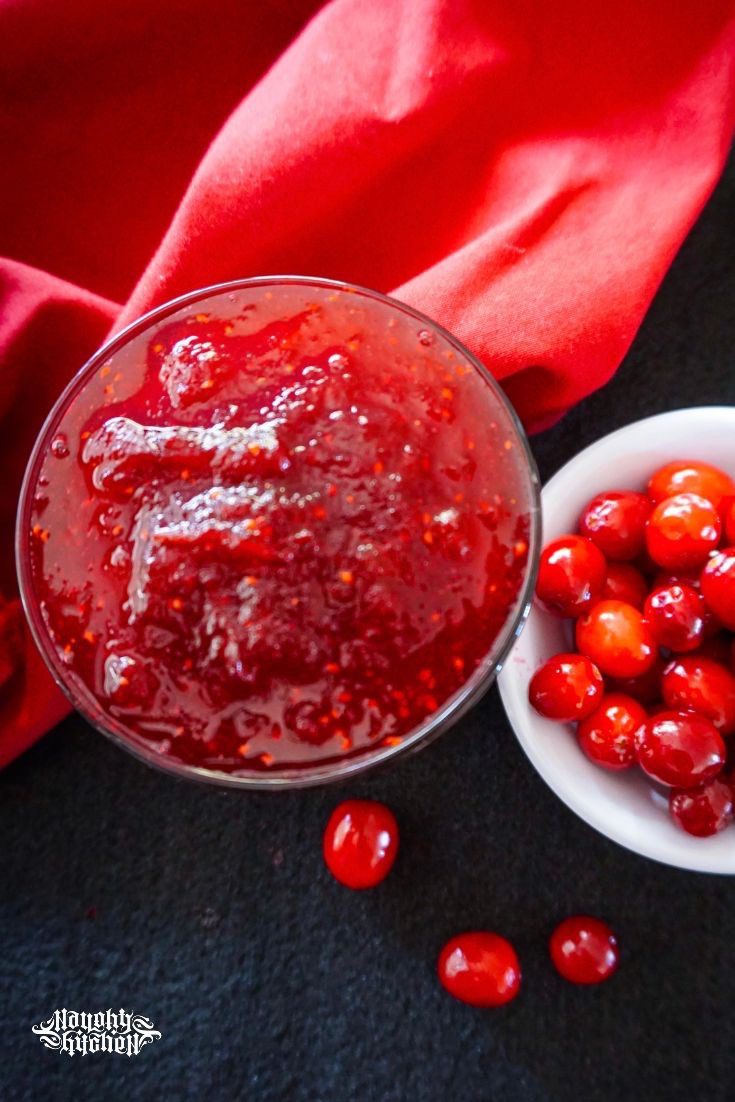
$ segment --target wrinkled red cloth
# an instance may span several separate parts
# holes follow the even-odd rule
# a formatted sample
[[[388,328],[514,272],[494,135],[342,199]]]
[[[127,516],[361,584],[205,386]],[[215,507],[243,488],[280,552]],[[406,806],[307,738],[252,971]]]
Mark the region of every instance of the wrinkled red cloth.
[[[32,441],[57,392],[110,330],[178,292],[229,278],[283,272],[328,276],[391,291],[451,328],[500,378],[529,428],[545,425],[610,377],[627,349],[658,284],[723,168],[735,122],[735,11],[732,0],[621,0],[607,5],[571,0],[334,0],[317,12],[314,0],[224,0],[213,7],[198,0],[0,0],[0,137],[2,141],[0,260],[1,450],[3,469],[0,588],[13,595],[12,527],[19,482]],[[8,762],[68,710],[27,638],[20,646],[12,626],[1,655],[24,649],[0,692],[0,764]],[[13,604],[3,618],[18,627]]]

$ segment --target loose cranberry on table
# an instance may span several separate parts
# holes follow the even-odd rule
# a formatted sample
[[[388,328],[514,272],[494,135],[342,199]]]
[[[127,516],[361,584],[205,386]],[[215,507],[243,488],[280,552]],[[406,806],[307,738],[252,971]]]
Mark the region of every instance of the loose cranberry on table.
[[[551,611],[563,616],[576,617],[601,597],[605,583],[607,567],[604,555],[590,540],[574,535],[567,535],[553,541],[546,546],[541,554],[536,589],[537,598]]]
[[[645,600],[643,614],[657,643],[670,650],[679,653],[695,650],[704,641],[705,625],[705,609],[702,597],[696,590],[683,583],[674,583],[654,588]]]
[[[701,573],[701,591],[706,603],[720,622],[731,630],[735,630],[735,547],[728,547],[710,558]]]
[[[735,494],[735,482],[728,474],[717,467],[701,461],[678,460],[667,464],[657,470],[650,478],[647,489],[649,498],[655,503],[681,493],[693,493],[708,500],[718,509],[722,503],[724,498]]]
[[[438,962],[438,973],[441,983],[449,993],[459,1000],[473,1006],[482,1008],[499,1007],[509,1002],[517,996],[521,982],[521,971],[517,954],[509,941],[497,934],[490,932],[480,931],[463,933],[452,938],[441,951]]]
[[[599,919],[589,916],[578,915],[569,917],[558,925],[551,935],[549,946],[552,962],[561,976],[570,982],[581,985],[592,985],[608,979],[618,967],[619,955],[616,936],[608,925]]]
[[[581,719],[591,714],[598,706],[603,697],[604,681],[598,668],[587,657],[574,653],[563,653],[550,658],[534,675],[529,686],[529,699],[534,708],[545,717],[561,721],[571,721]]]
[[[648,626],[639,610],[622,601],[605,600],[595,604],[589,612],[579,618],[576,625],[576,642],[578,650],[592,660],[604,674],[614,678],[633,678],[645,673],[655,663],[657,655],[656,644]]]
[[[644,772],[654,779],[667,786],[687,788],[710,780],[722,770],[726,759],[726,750],[724,742],[716,727],[705,717],[692,712],[666,711],[651,717],[637,732],[635,738],[637,760]]]
[[[724,736],[735,732],[735,676],[723,665],[709,658],[698,656],[682,656],[670,663],[663,674],[661,686],[663,700],[669,709],[694,711],[708,718]]]
[[[629,561],[637,558],[645,548],[645,525],[652,508],[650,500],[643,494],[631,491],[608,491],[595,496],[583,510],[579,522],[579,532],[598,546],[608,560],[619,561]]]
[[[660,566],[671,570],[695,568],[704,565],[711,551],[717,548],[722,530],[719,512],[709,500],[692,493],[681,493],[660,502],[649,517],[646,527],[646,544],[648,553],[653,561]]]
[[[606,769],[618,771],[631,767],[635,761],[635,734],[648,718],[645,708],[636,700],[621,693],[610,693],[603,697],[601,704],[593,713],[580,723],[577,734],[579,745],[590,760]]]
[[[353,889],[362,889],[374,887],[388,876],[397,855],[399,840],[398,824],[391,810],[379,802],[361,800],[352,800],[341,803],[333,812],[326,827],[323,840],[323,852],[325,863],[334,877],[341,883]]]
[[[707,837],[715,834],[726,828],[733,820],[733,791],[729,782],[717,777],[702,785],[691,789],[672,789],[669,798],[669,810],[674,821],[686,832],[697,837]]]
[[[630,604],[642,611],[648,591],[648,585],[644,576],[640,569],[632,564],[625,562],[610,562],[602,594],[602,599],[620,600]]]

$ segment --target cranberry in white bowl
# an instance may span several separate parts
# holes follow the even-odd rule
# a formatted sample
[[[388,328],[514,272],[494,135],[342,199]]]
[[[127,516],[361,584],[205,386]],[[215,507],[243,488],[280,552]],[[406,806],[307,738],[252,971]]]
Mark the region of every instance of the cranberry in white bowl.
[[[636,752],[596,762],[594,752],[604,741],[606,723],[638,728],[640,717],[626,693],[624,674],[604,668],[611,714],[579,717],[579,728],[540,715],[528,700],[538,694],[533,676],[552,656],[583,650],[592,660],[607,606],[612,624],[622,604],[630,621],[626,629],[640,635],[636,657],[644,677],[652,682],[652,698],[643,704],[648,714],[691,715],[694,703],[687,698],[687,670],[702,645],[714,651],[705,661],[731,668],[731,657],[713,654],[720,637],[700,641],[710,627],[687,618],[688,609],[666,606],[666,585],[671,576],[701,575],[701,564],[691,565],[692,551],[685,541],[662,544],[648,523],[644,548],[633,545],[607,548],[614,569],[602,589],[594,561],[588,564],[591,593],[564,592],[558,576],[551,575],[551,597],[534,603],[526,629],[509,656],[499,681],[500,694],[517,737],[533,765],[558,796],[581,818],[610,839],[643,856],[685,869],[724,874],[735,874],[735,825],[723,829],[731,819],[727,766],[717,762],[730,748],[731,725],[718,716],[703,718],[700,727],[710,729],[712,717],[718,730],[710,731],[712,764],[703,765],[707,794],[696,799],[660,780],[642,769],[641,734]],[[612,489],[631,492],[625,506],[636,531],[637,493],[653,495],[652,507],[664,516],[663,535],[677,524],[677,496],[693,494],[685,476],[681,485],[664,469],[672,460],[697,459],[735,477],[735,407],[701,407],[674,411],[633,423],[599,440],[572,459],[547,483],[542,495],[545,544],[558,540],[565,555],[563,538],[575,534],[587,539],[596,535],[579,522],[588,504],[601,492]],[[730,546],[728,497],[715,503],[715,512],[708,527],[705,504],[694,502],[712,545],[707,558],[721,574],[727,565],[718,549]],[[682,620],[688,623],[692,638],[674,634],[676,670],[669,674],[665,694],[661,693],[663,671],[672,664],[664,643],[663,657],[647,655],[652,624],[657,634]],[[665,739],[672,730],[671,720],[651,737]],[[644,595],[638,574],[642,562],[647,581]],[[684,585],[683,606],[691,599]],[[653,490],[648,481],[659,471]],[[651,554],[660,567],[657,573],[650,560]]]

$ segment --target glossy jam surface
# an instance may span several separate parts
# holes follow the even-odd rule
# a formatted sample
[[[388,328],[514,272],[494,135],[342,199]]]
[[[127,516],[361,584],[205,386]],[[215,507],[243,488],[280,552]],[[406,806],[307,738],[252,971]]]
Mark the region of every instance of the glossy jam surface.
[[[489,384],[449,341],[398,308],[364,295],[321,286],[261,285],[211,296],[164,318],[113,351],[68,403],[37,469],[29,538],[31,587],[64,679],[90,716],[147,749],[205,769],[244,774],[332,761],[400,742],[467,682],[516,613],[529,563],[529,480],[510,419]]]

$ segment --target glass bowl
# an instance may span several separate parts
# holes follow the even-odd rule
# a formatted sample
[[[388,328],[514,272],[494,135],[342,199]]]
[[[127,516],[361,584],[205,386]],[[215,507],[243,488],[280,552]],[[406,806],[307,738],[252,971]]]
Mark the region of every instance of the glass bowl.
[[[309,786],[348,778],[426,745],[457,721],[488,690],[525,621],[533,593],[540,542],[540,504],[538,475],[524,431],[502,390],[484,366],[448,332],[410,306],[375,291],[330,280],[293,276],[272,276],[234,281],[196,290],[160,306],[112,337],[76,375],[51,411],[32,451],[21,492],[16,535],[16,552],[21,598],[36,643],[54,678],[76,709],[97,729],[144,762],[179,776],[244,789],[272,789]],[[501,629],[487,640],[487,652],[468,678],[431,713],[392,745],[383,741],[343,757],[264,769],[220,770],[180,760],[134,731],[106,708],[65,658],[53,638],[39,593],[32,547],[39,534],[33,520],[39,497],[43,497],[49,456],[67,456],[74,446],[74,429],[79,430],[83,410],[99,410],[138,393],[147,370],[145,350],[162,346],[152,343],[159,332],[177,323],[211,316],[241,318],[267,300],[272,312],[281,300],[291,308],[329,302],[349,303],[349,312],[381,321],[380,326],[413,326],[419,343],[430,346],[456,364],[465,402],[471,398],[474,417],[480,410],[488,437],[474,442],[476,464],[495,464],[493,470],[512,470],[519,511],[528,521],[528,547],[521,583]],[[48,573],[48,552],[44,551],[44,572]]]

